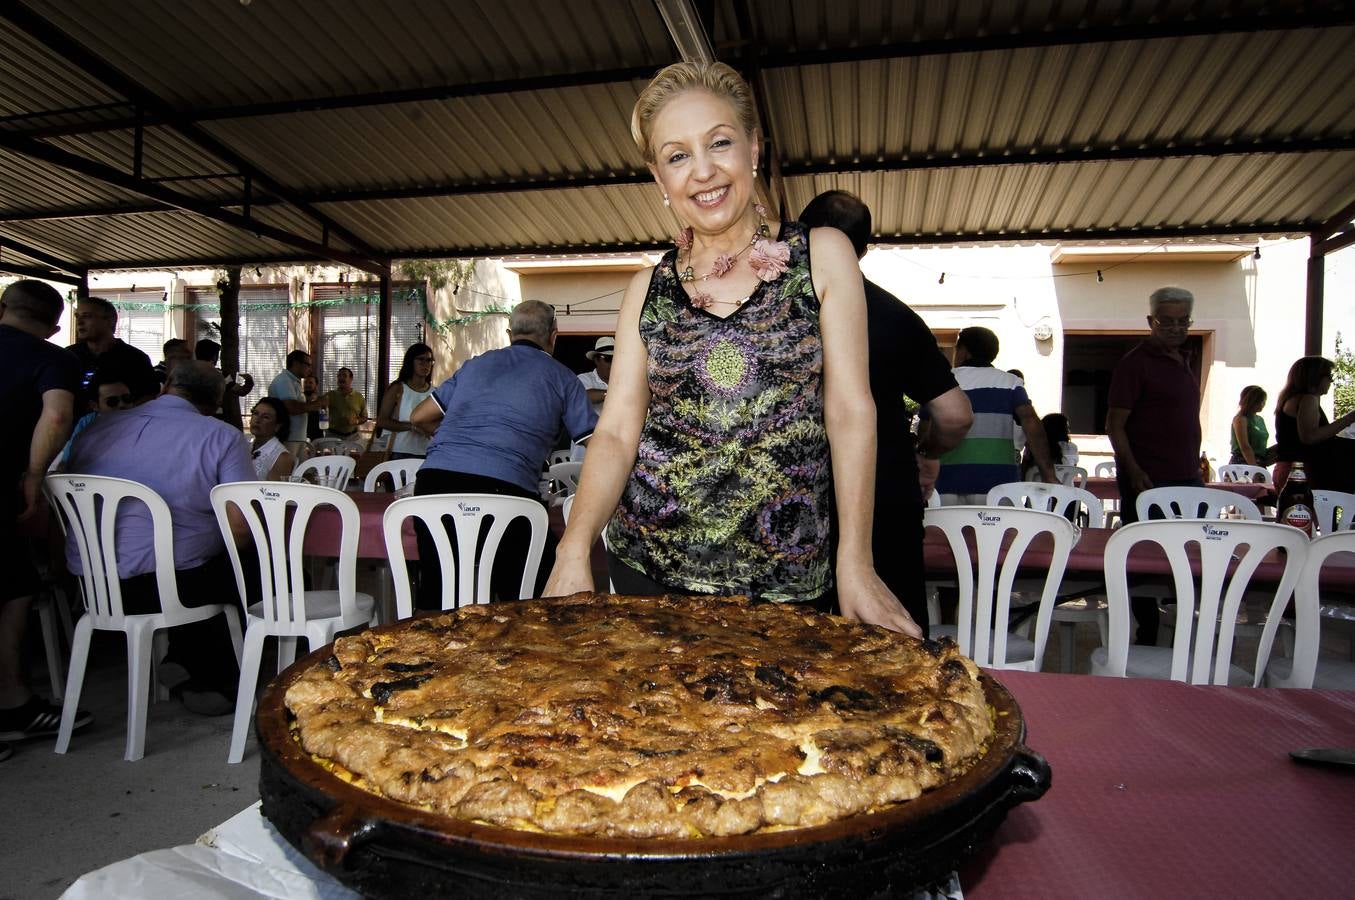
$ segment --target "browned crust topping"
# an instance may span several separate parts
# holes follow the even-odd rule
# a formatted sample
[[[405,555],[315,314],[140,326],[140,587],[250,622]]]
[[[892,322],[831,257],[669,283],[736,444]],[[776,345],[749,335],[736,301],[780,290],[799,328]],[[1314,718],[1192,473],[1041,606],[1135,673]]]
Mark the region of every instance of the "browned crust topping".
[[[814,826],[911,799],[964,773],[982,753],[992,728],[976,667],[949,642],[925,642],[788,605],[751,604],[742,598],[640,598],[582,594],[564,599],[472,606],[382,632],[337,639],[333,658],[303,674],[285,694],[303,748],[325,765],[341,767],[357,784],[389,798],[462,819],[561,834],[680,838],[742,834],[764,829]]]

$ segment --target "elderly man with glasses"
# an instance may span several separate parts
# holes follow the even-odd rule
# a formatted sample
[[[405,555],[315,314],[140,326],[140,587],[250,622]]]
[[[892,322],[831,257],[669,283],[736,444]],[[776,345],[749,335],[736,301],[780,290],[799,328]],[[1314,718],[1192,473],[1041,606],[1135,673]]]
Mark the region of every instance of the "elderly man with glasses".
[[[1113,372],[1109,392],[1106,428],[1115,453],[1122,522],[1137,521],[1135,506],[1138,495],[1152,487],[1202,485],[1200,466],[1201,427],[1199,418],[1201,401],[1199,376],[1185,348],[1191,324],[1194,298],[1190,291],[1179,287],[1162,287],[1150,294],[1149,338],[1126,353]],[[1134,611],[1139,623],[1138,643],[1156,643],[1157,615],[1155,603],[1135,603]]]

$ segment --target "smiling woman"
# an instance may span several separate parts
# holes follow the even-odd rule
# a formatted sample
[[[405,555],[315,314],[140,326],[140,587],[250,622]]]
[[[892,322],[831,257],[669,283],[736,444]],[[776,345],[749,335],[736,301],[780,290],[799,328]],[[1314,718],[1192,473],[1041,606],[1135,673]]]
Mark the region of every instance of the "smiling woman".
[[[834,577],[843,615],[919,635],[917,627],[874,572],[870,539],[875,414],[867,384],[864,297],[854,249],[840,231],[783,223],[774,237],[757,194],[759,135],[748,85],[727,65],[682,63],[663,69],[640,95],[632,115],[632,135],[680,229],[675,248],[632,281],[621,306],[607,403],[589,446],[580,485],[547,594],[592,590],[589,549],[606,526],[613,583],[621,593],[745,594],[759,599],[826,606]],[[836,566],[828,556],[829,488],[834,481],[841,513]]]

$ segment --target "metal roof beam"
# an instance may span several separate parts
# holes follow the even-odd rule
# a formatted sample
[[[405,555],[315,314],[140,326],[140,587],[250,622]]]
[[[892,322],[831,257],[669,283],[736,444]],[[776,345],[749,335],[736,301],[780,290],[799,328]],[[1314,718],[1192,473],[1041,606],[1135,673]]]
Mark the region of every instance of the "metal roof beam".
[[[0,14],[16,27],[113,90],[129,98],[137,106],[134,128],[144,124],[146,114],[157,116],[193,143],[239,170],[249,183],[286,201],[324,227],[327,233],[338,237],[359,253],[374,258],[381,255],[354,234],[318,211],[294,199],[288,189],[250,163],[225,144],[197,125],[192,116],[178,114],[172,107],[23,3],[15,1],[0,6]]]
[[[303,264],[323,264],[333,262],[325,257],[298,253],[291,255],[276,255],[253,257],[169,257],[141,260],[112,260],[96,262],[90,269],[91,274],[113,271],[130,270],[170,270],[204,268],[224,268],[234,266],[246,267]],[[247,290],[251,285],[243,285]]]
[[[390,188],[366,189],[341,189],[303,193],[307,202],[318,203],[353,202],[462,196],[548,190],[562,190],[604,186],[628,185],[652,183],[652,175],[646,171],[619,173],[598,176],[590,175],[578,175],[530,180],[522,179],[495,181],[458,182]]]
[[[1355,24],[1355,6],[1329,10],[1311,11],[1287,11],[1275,14],[1241,15],[1222,18],[1205,17],[1187,20],[1092,26],[1069,29],[1008,33],[811,50],[797,50],[765,53],[760,62],[765,69],[977,52],[1131,41],[1139,41],[1245,32],[1330,28]]]
[[[12,250],[28,258],[43,264],[78,276],[86,272],[86,267],[73,263],[4,235],[0,235],[0,254],[6,249]]]
[[[171,207],[194,213],[232,227],[294,247],[306,253],[320,256],[379,275],[389,270],[389,265],[362,255],[334,249],[282,229],[212,205],[208,202],[180,194],[162,185],[124,173],[108,165],[82,157],[45,143],[0,133],[0,146],[10,150],[141,195]]]
[[[983,243],[1048,243],[1052,241],[1157,241],[1183,238],[1240,235],[1299,234],[1310,231],[1313,223],[1302,221],[1242,223],[1221,225],[1188,225],[1132,226],[1121,228],[1072,229],[1053,229],[1042,231],[1007,231],[894,235],[873,235],[868,243],[877,245],[900,246]]]
[[[1323,241],[1331,238],[1343,231],[1351,228],[1355,218],[1355,199],[1337,213],[1326,220],[1319,228],[1315,229],[1315,236],[1318,241]]]
[[[768,196],[776,201],[778,218],[786,220],[793,216],[789,209],[779,151],[780,147],[774,136],[769,106],[766,101],[769,92],[765,77],[757,59],[758,44],[755,35],[751,5],[751,0],[743,0],[734,6],[735,19],[740,32],[745,50],[740,57],[740,64],[746,79],[752,86],[754,99],[766,143],[769,151],[763,161],[763,174],[760,179]]]
[[[72,275],[41,268],[10,263],[0,260],[0,272],[24,276],[29,278],[33,278],[78,286],[82,283],[82,279]]]
[[[1101,161],[1142,160],[1239,155],[1266,155],[1355,150],[1355,133],[1331,138],[1326,137],[1154,145],[1038,149],[1007,151],[952,153],[941,155],[922,154],[881,159],[862,159],[783,163],[782,170],[786,176],[842,174],[977,167],[1071,163]]]

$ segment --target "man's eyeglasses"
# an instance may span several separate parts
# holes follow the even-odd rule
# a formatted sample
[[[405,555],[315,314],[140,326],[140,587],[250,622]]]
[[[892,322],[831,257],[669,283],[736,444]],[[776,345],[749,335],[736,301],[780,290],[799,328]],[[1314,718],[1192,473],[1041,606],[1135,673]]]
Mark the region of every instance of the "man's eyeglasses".
[[[1155,316],[1151,320],[1154,325],[1163,328],[1189,328],[1195,321],[1191,318],[1166,318]]]
[[[130,407],[134,405],[135,398],[129,393],[127,394],[103,397],[100,402],[112,408],[126,407]]]

